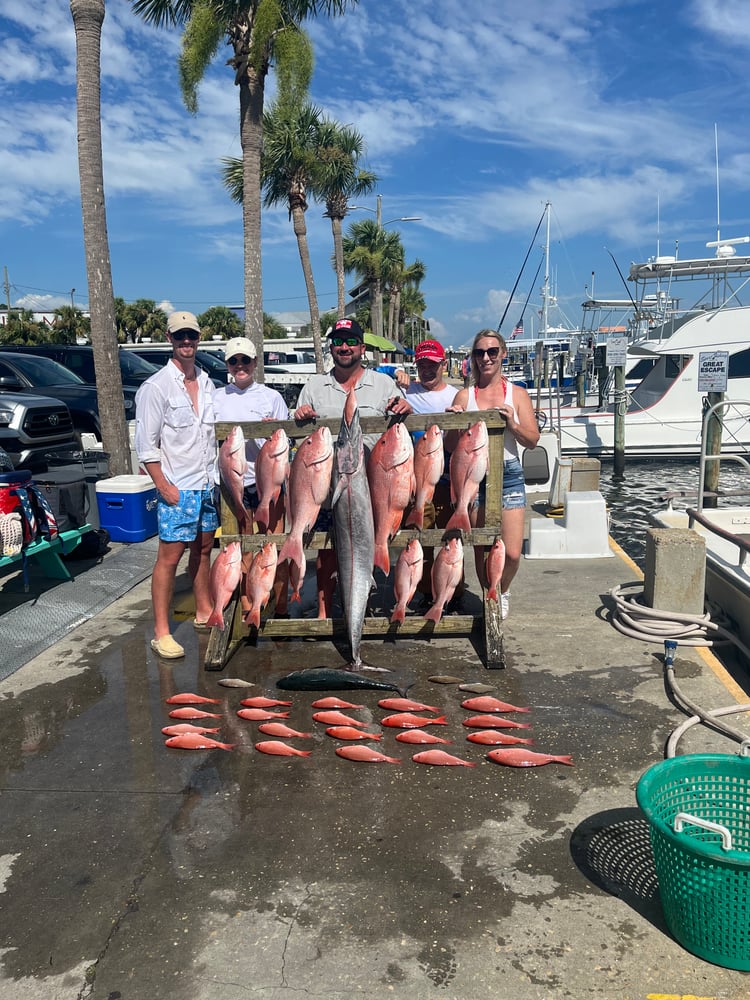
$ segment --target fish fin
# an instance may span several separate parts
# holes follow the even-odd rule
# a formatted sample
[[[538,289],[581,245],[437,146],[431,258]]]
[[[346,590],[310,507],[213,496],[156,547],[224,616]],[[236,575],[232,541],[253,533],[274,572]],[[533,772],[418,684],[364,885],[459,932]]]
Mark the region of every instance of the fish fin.
[[[405,619],[405,611],[404,607],[400,606],[395,607],[390,618],[390,623],[403,623]]]
[[[446,526],[445,530],[458,529],[467,532],[467,533],[471,531],[471,526],[467,512],[463,509],[456,509],[450,518]]]
[[[374,566],[381,569],[387,577],[390,573],[390,559],[387,545],[382,543],[375,546]]]
[[[496,601],[497,603],[498,597],[497,591],[495,587],[490,587],[487,593],[487,598]]]
[[[413,527],[421,531],[423,528],[423,519],[424,513],[423,508],[419,508],[415,507],[409,515],[405,522],[404,527]]]
[[[213,610],[206,622],[206,627],[217,627],[223,632],[225,625],[222,611]]]
[[[435,622],[436,624],[440,622],[442,611],[442,606],[435,604],[423,615],[423,619]]]

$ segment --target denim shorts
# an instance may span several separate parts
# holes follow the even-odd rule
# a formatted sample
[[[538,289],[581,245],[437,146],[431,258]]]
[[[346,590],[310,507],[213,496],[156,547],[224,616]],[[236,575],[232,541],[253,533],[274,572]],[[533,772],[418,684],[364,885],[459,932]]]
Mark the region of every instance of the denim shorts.
[[[160,540],[167,542],[180,542],[189,543],[195,541],[200,532],[213,532],[219,527],[219,521],[211,487],[200,490],[180,490],[179,502],[175,505],[168,505],[159,497],[157,505],[158,533]]]
[[[520,459],[513,458],[504,461],[503,468],[503,500],[502,505],[503,509],[522,509],[526,507],[525,479]],[[483,480],[480,486],[479,493],[472,506],[474,510],[485,503],[486,480]]]

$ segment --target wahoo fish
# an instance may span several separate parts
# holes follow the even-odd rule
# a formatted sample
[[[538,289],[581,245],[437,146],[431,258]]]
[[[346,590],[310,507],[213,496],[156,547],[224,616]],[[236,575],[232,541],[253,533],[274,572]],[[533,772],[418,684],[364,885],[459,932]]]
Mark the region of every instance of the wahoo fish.
[[[259,629],[261,611],[268,603],[275,578],[278,560],[278,551],[275,542],[267,542],[254,556],[245,580],[245,594],[250,605],[250,609],[243,616],[243,621],[249,625]]]
[[[279,499],[283,485],[288,479],[290,470],[289,451],[289,439],[283,428],[279,427],[262,445],[255,462],[256,487],[259,500],[254,516],[261,532],[266,534],[270,518],[270,509]]]
[[[455,509],[445,529],[459,529],[468,533],[471,529],[469,510],[478,494],[480,485],[488,472],[489,454],[488,433],[485,421],[481,420],[460,433],[457,445],[450,458],[449,467],[451,494],[451,500]]]
[[[219,451],[218,462],[220,477],[231,499],[231,505],[238,522],[239,529],[241,533],[249,532],[252,515],[248,512],[243,503],[244,479],[247,469],[246,444],[242,428],[238,425],[233,427],[228,436],[222,444]]]
[[[295,671],[278,679],[276,683],[277,687],[283,690],[323,691],[328,690],[346,690],[369,689],[394,691],[400,694],[405,694],[405,689],[393,683],[378,680],[345,670],[323,667]],[[406,689],[412,685],[407,684]]]
[[[209,626],[217,626],[223,631],[225,626],[223,611],[228,604],[241,580],[242,572],[242,549],[239,541],[232,541],[225,546],[211,565],[209,580],[209,590],[213,603],[213,610],[206,623]]]
[[[414,451],[411,438],[403,423],[398,422],[393,424],[383,433],[374,446],[367,462],[367,476],[369,483],[375,528],[375,552],[374,565],[382,570],[387,576],[390,572],[389,541],[398,532],[404,512],[414,492]]]
[[[302,441],[291,464],[288,487],[288,500],[287,509],[291,522],[288,536],[279,553],[278,561],[290,560],[290,580],[293,589],[291,600],[300,600],[300,590],[304,579],[306,566],[304,551],[304,536],[312,530],[321,507],[329,492],[334,458],[332,437],[327,427],[321,426]]]
[[[354,669],[363,669],[360,651],[362,629],[373,580],[372,576],[375,546],[372,506],[365,463],[363,440],[354,390],[350,390],[347,396],[335,452],[332,506],[334,533],[338,571],[338,589],[342,602],[352,657],[351,664]]]
[[[418,539],[412,538],[402,550],[397,561],[394,576],[394,595],[397,601],[390,618],[390,623],[403,623],[405,619],[406,608],[413,597],[422,576],[424,555],[421,544]]]
[[[414,448],[414,464],[415,494],[413,508],[406,520],[405,526],[413,526],[420,530],[423,526],[424,510],[425,504],[432,500],[436,486],[444,470],[444,457],[443,436],[439,427],[434,424],[428,427],[424,434],[420,436]]]
[[[493,544],[488,551],[485,561],[485,575],[488,588],[488,598],[493,600],[498,601],[498,593],[500,589],[500,584],[504,569],[506,556],[505,545],[500,537],[494,539]]]
[[[436,623],[440,621],[444,606],[450,601],[461,579],[463,571],[463,546],[460,538],[454,537],[449,539],[440,549],[433,564],[431,572],[431,586],[433,598],[433,605],[423,617]]]

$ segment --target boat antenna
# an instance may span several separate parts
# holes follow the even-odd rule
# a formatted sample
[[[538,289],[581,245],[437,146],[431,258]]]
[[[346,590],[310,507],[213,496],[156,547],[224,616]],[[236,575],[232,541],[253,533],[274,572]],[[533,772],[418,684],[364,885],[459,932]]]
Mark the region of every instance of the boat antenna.
[[[499,333],[508,311],[513,300],[513,297],[520,281],[522,274],[535,243],[536,238],[546,213],[546,207],[541,216],[528,250],[511,292],[507,303],[497,327],[497,332]]]
[[[618,273],[632,305],[633,309],[637,311],[637,307],[634,299],[628,287],[621,270],[610,250],[606,247],[604,247],[605,251],[608,253],[612,260]]]
[[[717,218],[717,246],[716,255],[719,256],[721,243],[720,232],[720,199],[719,176],[718,132],[717,122],[714,126],[715,132],[715,161],[716,183]]]

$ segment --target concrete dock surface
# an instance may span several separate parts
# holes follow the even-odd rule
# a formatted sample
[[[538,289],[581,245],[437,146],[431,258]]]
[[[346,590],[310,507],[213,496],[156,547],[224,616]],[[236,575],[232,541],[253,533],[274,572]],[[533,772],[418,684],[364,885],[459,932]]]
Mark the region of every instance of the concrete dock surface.
[[[280,1000],[294,996],[470,1000],[487,997],[521,1000],[703,997],[744,1000],[750,995],[749,976],[696,958],[674,940],[664,925],[646,821],[635,804],[635,786],[646,768],[663,759],[666,739],[686,715],[668,698],[661,647],[623,636],[610,622],[612,587],[638,579],[637,568],[618,551],[610,558],[524,560],[515,583],[504,636],[506,670],[486,670],[476,638],[363,641],[365,660],[394,670],[375,678],[413,681],[408,696],[438,707],[449,723],[431,730],[455,743],[443,747],[476,767],[426,766],[410,760],[417,748],[395,741],[396,730],[380,727],[379,691],[281,692],[275,680],[300,667],[344,665],[341,649],[329,641],[271,641],[243,645],[219,673],[202,666],[208,638],[182,620],[174,632],[187,651],[184,661],[158,661],[151,649],[150,580],[144,581],[0,683],[0,924],[0,1000]],[[507,768],[488,761],[485,748],[466,742],[464,690],[427,680],[438,674],[494,685],[493,695],[531,711],[506,716],[532,727],[512,732],[535,740],[534,750],[573,757],[574,766]],[[334,742],[312,718],[312,701],[330,692],[364,707],[350,713],[383,733],[376,747],[402,763],[356,763],[338,758]],[[169,724],[167,696],[190,691],[217,699],[219,738],[237,745],[233,752],[167,750],[161,728]],[[679,647],[675,669],[685,693],[705,708],[747,702],[747,675],[727,671],[709,651]],[[259,724],[237,718],[240,699],[254,694],[290,699],[288,724],[313,736],[287,741],[312,752],[310,757],[272,757],[254,750]],[[686,734],[679,752],[736,752],[736,744],[700,726]],[[223,688],[221,676],[251,680],[252,689]]]

